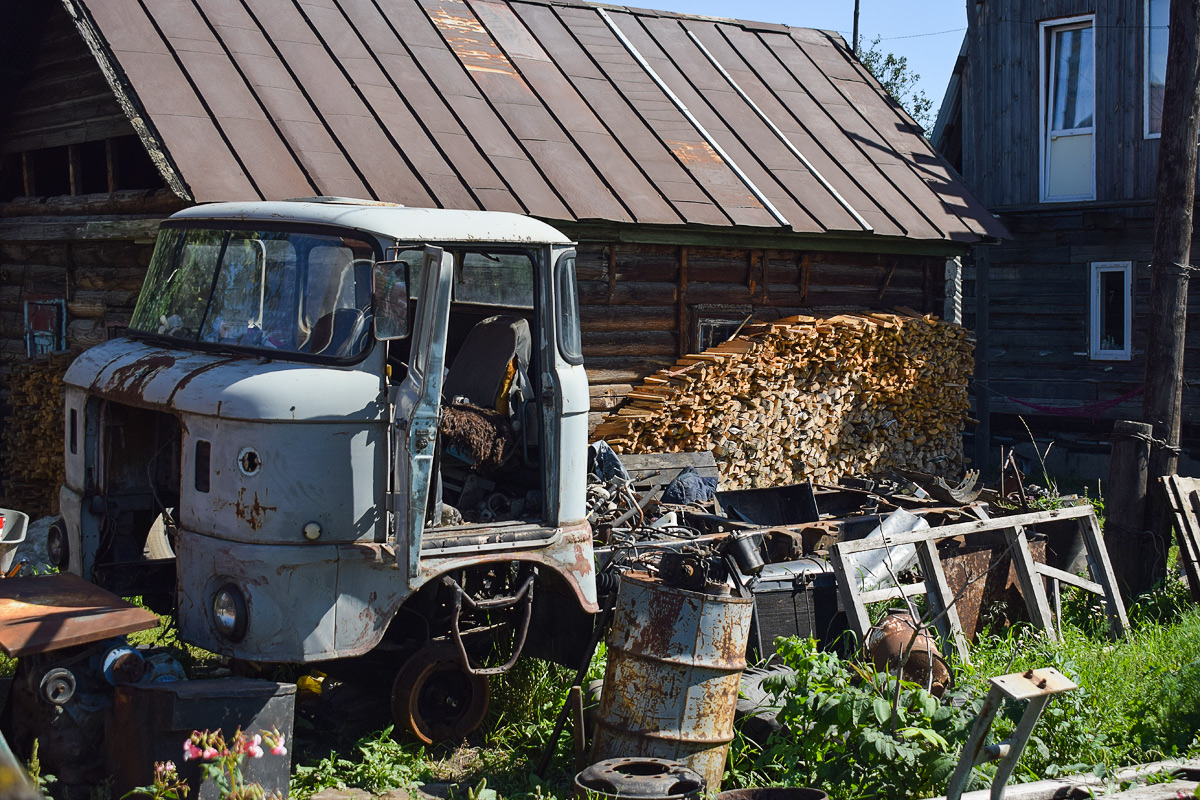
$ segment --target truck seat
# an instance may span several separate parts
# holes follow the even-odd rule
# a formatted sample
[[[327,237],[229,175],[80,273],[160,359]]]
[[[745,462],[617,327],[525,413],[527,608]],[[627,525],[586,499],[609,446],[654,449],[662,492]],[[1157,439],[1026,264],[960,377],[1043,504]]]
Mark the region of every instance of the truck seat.
[[[444,384],[443,395],[449,402],[461,396],[473,405],[506,412],[512,420],[517,421],[521,403],[530,397],[528,371],[531,354],[531,336],[528,321],[513,315],[499,315],[482,320],[471,329],[452,364]],[[515,363],[516,375],[510,374],[510,366]]]

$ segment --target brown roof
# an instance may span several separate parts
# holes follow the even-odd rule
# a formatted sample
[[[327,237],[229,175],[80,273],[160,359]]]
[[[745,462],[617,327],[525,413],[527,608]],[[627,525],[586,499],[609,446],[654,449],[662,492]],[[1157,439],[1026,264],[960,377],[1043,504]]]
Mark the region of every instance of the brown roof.
[[[1003,231],[849,52],[841,37],[821,31],[554,0],[145,0],[141,3],[64,0],[144,136],[180,192],[197,201],[332,195],[373,198],[417,206],[517,211],[552,220],[750,227],[807,233],[833,232],[968,242]]]

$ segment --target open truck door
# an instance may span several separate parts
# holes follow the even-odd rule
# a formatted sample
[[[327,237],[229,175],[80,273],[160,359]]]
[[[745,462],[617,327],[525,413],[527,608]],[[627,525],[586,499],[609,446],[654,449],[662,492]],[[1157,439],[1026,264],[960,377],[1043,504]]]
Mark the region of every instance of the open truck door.
[[[422,537],[431,504],[436,500],[437,475],[434,468],[438,423],[445,364],[446,339],[454,271],[453,256],[440,248],[428,246],[424,250],[414,324],[412,328],[411,361],[406,378],[393,391],[392,451],[394,455],[393,511],[397,563],[411,585],[417,576]]]

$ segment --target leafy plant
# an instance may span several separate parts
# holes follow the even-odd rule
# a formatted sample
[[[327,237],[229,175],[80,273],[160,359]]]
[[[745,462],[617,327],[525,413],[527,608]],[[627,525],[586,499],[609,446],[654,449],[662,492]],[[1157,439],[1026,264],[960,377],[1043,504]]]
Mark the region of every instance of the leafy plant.
[[[415,786],[420,779],[428,774],[425,747],[398,743],[392,736],[393,727],[389,726],[376,734],[361,738],[355,746],[358,759],[344,757],[334,752],[312,765],[298,765],[294,767],[289,795],[296,798],[305,798],[323,789],[332,788],[340,789],[357,788],[376,793]]]
[[[941,792],[957,763],[957,750],[974,719],[973,707],[944,704],[919,686],[820,651],[812,640],[789,639],[780,644],[779,656],[796,673],[773,688],[783,705],[778,717],[787,732],[774,734],[761,749],[741,748],[730,774],[737,782],[765,782],[819,787],[842,799],[923,797]]]
[[[933,101],[921,91],[915,88],[921,76],[909,69],[906,57],[883,52],[880,48],[881,37],[876,36],[867,48],[858,47],[856,54],[866,68],[920,127],[924,131],[928,131],[933,121],[932,114]]]
[[[268,793],[260,784],[245,781],[243,770],[247,758],[261,758],[269,750],[272,755],[286,755],[285,737],[275,729],[248,736],[239,728],[228,743],[220,731],[195,731],[183,744],[183,760],[201,760],[202,780],[211,782],[217,787],[221,800],[282,800],[282,793],[278,790]],[[147,796],[155,800],[184,800],[189,790],[188,784],[179,777],[174,761],[155,763],[155,772],[152,784],[131,790],[123,797]]]

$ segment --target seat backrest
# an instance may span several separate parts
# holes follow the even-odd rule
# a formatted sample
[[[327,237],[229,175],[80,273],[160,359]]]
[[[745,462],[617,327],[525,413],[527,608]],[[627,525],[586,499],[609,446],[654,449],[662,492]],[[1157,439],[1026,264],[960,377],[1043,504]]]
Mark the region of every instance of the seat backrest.
[[[443,393],[447,400],[465,396],[471,404],[486,408],[496,408],[499,394],[511,380],[507,380],[509,364],[516,358],[519,373],[527,373],[531,355],[531,334],[527,320],[517,316],[499,315],[482,320],[473,327],[456,356],[444,384]]]

